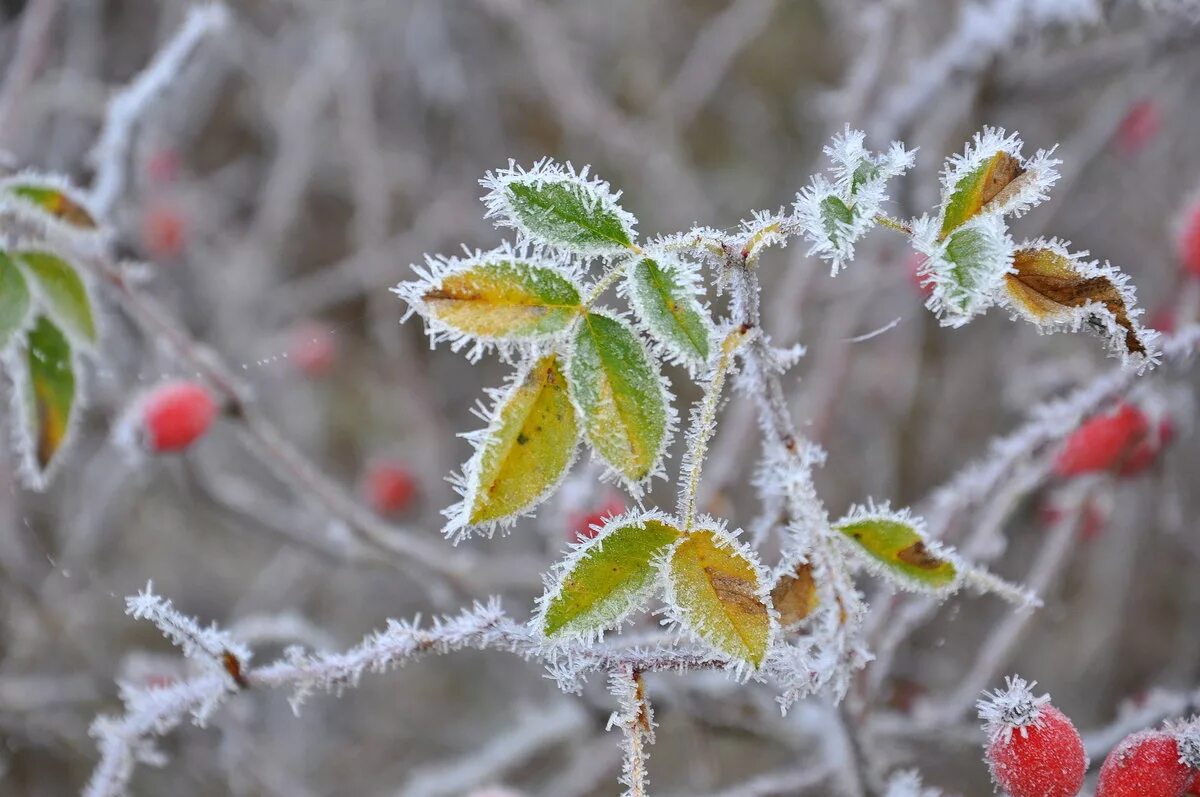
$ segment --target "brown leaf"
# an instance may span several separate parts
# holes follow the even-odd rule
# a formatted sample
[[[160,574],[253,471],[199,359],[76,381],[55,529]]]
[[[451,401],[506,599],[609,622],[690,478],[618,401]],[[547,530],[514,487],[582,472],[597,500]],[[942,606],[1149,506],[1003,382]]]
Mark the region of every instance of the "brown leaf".
[[[784,627],[794,625],[809,616],[820,602],[812,572],[812,564],[800,563],[791,574],[782,575],[777,581],[771,592],[772,603],[779,613],[780,624]]]
[[[1048,247],[1017,250],[1014,259],[1014,273],[1006,274],[1006,285],[1010,296],[1019,309],[1036,322],[1056,322],[1070,318],[1074,309],[1093,303],[1102,305],[1124,331],[1124,347],[1129,353],[1146,354],[1146,349],[1132,320],[1125,299],[1117,285],[1106,275],[1086,276],[1078,272],[1073,259]]]

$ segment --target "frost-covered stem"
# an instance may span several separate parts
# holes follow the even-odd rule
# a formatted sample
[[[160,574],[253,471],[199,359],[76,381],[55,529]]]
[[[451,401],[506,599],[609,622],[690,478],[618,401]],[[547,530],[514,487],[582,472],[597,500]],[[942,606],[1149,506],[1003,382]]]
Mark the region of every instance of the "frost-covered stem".
[[[610,673],[610,691],[619,701],[619,707],[609,719],[608,728],[619,726],[624,735],[622,747],[624,755],[623,771],[621,781],[627,788],[623,797],[647,797],[649,780],[647,771],[648,753],[646,747],[654,742],[654,722],[652,709],[645,693],[644,682],[640,671],[631,666],[627,666]]]
[[[716,416],[720,403],[725,381],[735,353],[746,342],[749,331],[747,327],[735,327],[724,338],[703,397],[696,407],[689,436],[690,445],[683,461],[683,478],[684,486],[680,494],[679,513],[683,521],[685,530],[690,530],[695,523],[697,495],[708,445],[716,427]]]
[[[96,166],[96,176],[90,193],[93,208],[101,217],[107,214],[124,189],[134,130],[148,108],[177,78],[190,56],[206,38],[219,31],[229,22],[229,12],[222,4],[197,4],[190,8],[184,23],[172,39],[158,53],[144,70],[112,99],[102,131],[91,157]]]
[[[875,217],[876,222],[882,226],[902,233],[910,237],[914,234],[911,226],[884,213],[877,213]]]
[[[1149,692],[1136,707],[1126,707],[1118,713],[1118,718],[1108,725],[1082,734],[1085,747],[1093,761],[1100,759],[1119,744],[1129,734],[1156,725],[1165,719],[1195,714],[1200,706],[1200,689],[1189,692],[1170,692],[1156,689]]]
[[[630,265],[634,263],[636,258],[631,256],[623,256],[617,258],[606,273],[594,284],[584,301],[584,306],[590,307],[608,290],[621,279]],[[630,244],[631,250],[635,255],[640,254],[642,250],[634,244]]]

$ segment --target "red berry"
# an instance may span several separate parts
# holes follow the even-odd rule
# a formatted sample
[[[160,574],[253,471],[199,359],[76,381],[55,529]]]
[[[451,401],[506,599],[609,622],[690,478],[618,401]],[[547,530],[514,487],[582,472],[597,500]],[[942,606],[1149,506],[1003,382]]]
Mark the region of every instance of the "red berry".
[[[168,261],[177,258],[183,251],[185,239],[185,224],[182,214],[173,207],[166,205],[155,205],[146,209],[142,222],[142,237],[145,248],[152,258],[162,261]]]
[[[338,350],[331,331],[324,325],[315,321],[307,321],[292,331],[288,357],[305,375],[315,378],[326,376],[337,362]]]
[[[568,531],[568,538],[572,541],[579,542],[594,538],[607,520],[625,511],[625,504],[617,494],[609,494],[600,506],[589,512],[580,512],[575,514],[570,521]]]
[[[1157,103],[1150,99],[1143,99],[1133,104],[1119,126],[1116,135],[1116,144],[1119,152],[1127,156],[1135,154],[1143,149],[1156,137],[1162,126],[1162,117]]]
[[[1100,771],[1096,797],[1180,797],[1195,777],[1195,770],[1181,760],[1179,745],[1174,735],[1164,731],[1143,731],[1128,736],[1106,758]]]
[[[1103,471],[1118,465],[1134,446],[1146,433],[1148,424],[1145,415],[1133,405],[1122,403],[1110,414],[1096,416],[1083,423],[1069,438],[1054,463],[1054,470],[1059,476],[1068,477],[1093,472]]]
[[[985,756],[995,784],[1013,797],[1075,797],[1082,787],[1087,767],[1087,761],[1081,738],[1071,721],[1049,702],[1049,695],[1035,697],[1030,690],[1037,683],[1029,684],[1019,677],[1008,677],[1006,689],[987,694],[977,705],[988,739]]]
[[[189,381],[175,381],[161,384],[150,391],[142,400],[140,406],[140,418],[144,444],[155,453],[178,451],[190,446],[208,430],[217,412],[217,405],[211,393],[203,385]]]
[[[1174,425],[1169,418],[1163,418],[1159,423],[1155,433],[1145,435],[1128,449],[1117,471],[1119,475],[1128,477],[1136,475],[1144,471],[1157,461],[1162,451],[1174,436]]]
[[[1197,774],[1184,792],[1185,797],[1192,797],[1200,795],[1200,774]]]
[[[387,516],[398,514],[409,507],[417,491],[417,483],[410,471],[402,464],[392,461],[378,460],[370,464],[364,476],[362,490],[367,503],[380,515]]]
[[[1184,221],[1179,239],[1179,257],[1186,271],[1195,276],[1200,276],[1200,201],[1195,201],[1184,214]]]
[[[1167,307],[1159,310],[1148,320],[1147,325],[1151,328],[1165,334],[1172,334],[1177,331],[1178,327],[1175,313],[1171,308]]]

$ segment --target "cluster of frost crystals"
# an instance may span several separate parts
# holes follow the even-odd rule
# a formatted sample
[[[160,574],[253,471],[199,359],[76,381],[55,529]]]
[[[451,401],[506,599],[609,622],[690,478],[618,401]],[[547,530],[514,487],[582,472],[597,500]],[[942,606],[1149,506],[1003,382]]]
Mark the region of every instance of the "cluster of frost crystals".
[[[1179,753],[1179,761],[1194,769],[1200,770],[1200,716],[1192,716],[1190,719],[1168,722],[1165,729],[1175,738]]]
[[[893,774],[888,780],[884,797],[939,797],[941,791],[931,788],[925,788],[919,773],[915,770],[903,770]]]
[[[793,207],[803,235],[811,244],[808,253],[829,262],[834,275],[854,257],[855,245],[875,224],[884,202],[888,200],[887,181],[906,172],[914,164],[915,150],[907,150],[901,142],[893,142],[887,152],[873,153],[864,146],[865,133],[847,127],[843,134],[836,135],[823,150],[832,163],[826,174],[815,175],[808,186],[797,194]]]
[[[953,193],[963,179],[983,166],[999,153],[1005,153],[1015,160],[1020,167],[1021,173],[1007,188],[996,195],[986,207],[986,211],[1016,218],[1048,199],[1050,189],[1061,177],[1057,168],[1062,161],[1054,157],[1054,150],[1039,150],[1027,160],[1022,154],[1024,143],[1016,132],[1007,133],[1005,129],[984,126],[965,146],[963,152],[948,157],[941,173],[942,193],[939,221],[944,218]]]
[[[1019,676],[1006,676],[1006,687],[986,694],[977,703],[978,714],[983,723],[983,728],[990,741],[1000,740],[1007,744],[1015,731],[1019,731],[1023,737],[1027,736],[1029,727],[1040,727],[1042,723],[1042,706],[1050,702],[1049,694],[1035,696],[1032,691],[1038,682],[1027,682]]]
[[[931,293],[925,304],[939,319],[943,326],[960,327],[984,312],[999,300],[1005,275],[1011,272],[1015,246],[1001,215],[997,213],[986,213],[975,216],[944,238],[940,238],[941,221],[924,216],[913,222],[912,245],[924,259],[918,271],[922,284],[929,287]]]
[[[228,654],[235,656],[242,665],[248,662],[251,654],[249,650],[225,631],[215,626],[203,627],[193,618],[184,615],[176,610],[170,600],[153,593],[153,583],[148,583],[145,589],[126,599],[126,613],[135,619],[145,619],[157,626],[164,636],[181,649],[184,656],[208,664],[216,664],[223,667],[222,658]]]

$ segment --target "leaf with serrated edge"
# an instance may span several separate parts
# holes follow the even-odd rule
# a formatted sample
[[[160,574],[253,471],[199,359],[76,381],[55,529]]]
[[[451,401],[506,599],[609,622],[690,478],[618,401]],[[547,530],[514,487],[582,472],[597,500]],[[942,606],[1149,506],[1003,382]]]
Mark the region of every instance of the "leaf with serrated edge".
[[[712,324],[705,309],[696,298],[697,289],[693,281],[688,280],[682,264],[673,259],[660,257],[656,259],[643,258],[627,270],[623,290],[645,329],[657,341],[672,360],[696,367],[706,365],[711,350]]]
[[[8,254],[0,251],[0,349],[5,348],[19,330],[23,328],[31,306],[30,292],[23,275]]]
[[[854,507],[847,516],[832,525],[848,548],[870,565],[873,572],[888,578],[904,587],[920,591],[937,592],[951,590],[958,584],[963,566],[953,554],[928,539],[923,522],[906,511],[892,512],[886,503],[878,507],[869,503],[866,507]]]
[[[96,223],[90,212],[78,201],[71,197],[67,191],[62,188],[51,185],[18,182],[8,184],[5,189],[12,195],[35,206],[43,212],[71,226],[87,230],[96,228]]]
[[[597,639],[602,631],[617,627],[632,612],[642,608],[654,591],[659,575],[653,563],[681,534],[674,522],[664,516],[639,514],[622,516],[609,520],[594,538],[577,547],[562,565],[560,579],[543,599],[537,625],[545,636],[552,639],[577,638]]]
[[[41,484],[54,466],[71,430],[77,397],[77,381],[70,341],[55,324],[44,316],[38,316],[27,336],[23,373],[28,381],[16,389],[26,391],[26,395],[17,397],[27,403],[21,414],[29,413],[27,421],[33,435],[30,464],[36,484]]]
[[[936,221],[926,216],[913,221],[912,245],[926,258],[918,271],[924,283],[933,287],[926,305],[941,318],[944,325],[959,326],[993,305],[1002,289],[1003,277],[1011,268],[1013,243],[1002,218],[996,213],[988,212],[974,217],[953,231],[947,239],[939,240],[936,233]]]
[[[545,158],[527,171],[510,162],[510,168],[489,173],[480,182],[488,191],[484,198],[487,209],[486,217],[494,219],[497,225],[516,228],[523,238],[536,244],[561,248],[584,255],[613,254],[634,248],[636,219],[618,204],[620,193],[611,191],[607,182],[589,177],[587,166],[577,173],[570,163],[563,165]]]
[[[577,447],[579,427],[558,356],[551,354],[537,359],[516,381],[512,389],[499,404],[489,428],[481,439],[479,448],[468,468],[468,488],[462,505],[447,529],[447,533],[461,532],[462,527],[487,526],[516,517],[528,511],[552,491],[570,466]]]
[[[664,562],[667,587],[666,599],[676,620],[705,642],[732,659],[754,669],[761,665],[773,636],[775,621],[764,586],[765,577],[752,553],[738,544],[730,534],[714,529],[703,529],[690,532],[667,555]]]
[[[84,282],[75,268],[63,259],[48,252],[36,251],[17,252],[15,258],[32,274],[34,287],[47,309],[61,327],[75,338],[90,343],[95,342],[97,335],[91,300]]]
[[[663,454],[672,420],[669,396],[656,366],[642,344],[625,323],[606,315],[589,312],[579,326],[569,366],[569,381],[572,398],[581,411],[588,440],[597,454],[633,488],[656,470]]]
[[[972,172],[961,179],[948,200],[940,234],[943,238],[956,228],[977,214],[1004,189],[1026,171],[1019,160],[1007,152],[998,151]]]
[[[1071,254],[1065,242],[1043,239],[1024,243],[1014,254],[1013,272],[1005,275],[1006,303],[1022,316],[1043,328],[1076,328],[1102,314],[1116,329],[1107,332],[1115,349],[1125,355],[1145,358],[1149,354],[1146,344],[1147,333],[1135,321],[1133,290],[1124,274],[1109,265],[1086,260],[1086,252]]]

